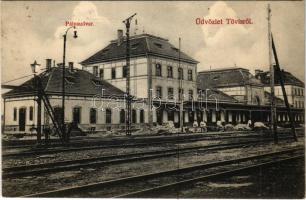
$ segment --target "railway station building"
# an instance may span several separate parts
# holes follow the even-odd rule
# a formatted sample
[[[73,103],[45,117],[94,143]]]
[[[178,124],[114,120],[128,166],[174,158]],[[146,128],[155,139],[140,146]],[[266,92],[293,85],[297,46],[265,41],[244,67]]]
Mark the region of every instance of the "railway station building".
[[[125,112],[124,114],[125,105],[124,92],[107,82],[96,77],[92,74],[84,70],[73,68],[73,63],[69,63],[69,67],[66,67],[65,90],[65,123],[75,122],[82,131],[97,130],[103,131],[112,130],[125,130]],[[38,114],[37,110],[36,93],[33,89],[34,85],[34,77],[3,95],[4,103],[4,129],[5,133],[10,133],[23,132],[30,133],[32,127],[36,126]],[[50,103],[53,108],[55,114],[55,118],[61,122],[62,104],[62,67],[51,67],[51,59],[47,59],[47,70],[38,75],[42,82],[42,86],[49,98]],[[133,126],[145,123],[145,118],[141,101],[133,102],[133,107],[138,107],[133,112],[132,118]],[[52,124],[44,106],[42,106],[42,125]]]
[[[253,75],[246,68],[230,68],[197,72],[198,61],[180,50],[166,39],[148,34],[141,34],[130,37],[130,88],[133,99],[131,116],[132,120],[132,129],[139,129],[149,126],[161,125],[171,121],[178,128],[180,124],[180,105],[183,104],[183,120],[184,126],[192,126],[195,121],[199,122],[204,121],[209,125],[214,125],[219,121],[232,124],[247,123],[248,120],[266,122],[270,122],[270,108],[271,96],[269,92],[268,73],[261,72]],[[66,67],[65,88],[66,92],[65,119],[66,123],[75,122],[82,131],[92,130],[101,132],[111,130],[124,132],[125,126],[126,101],[125,103],[127,70],[126,65],[126,41],[122,30],[118,30],[117,39],[111,41],[107,46],[81,62],[82,69],[73,68],[73,62]],[[37,104],[34,99],[36,94],[33,89],[34,79],[31,79],[3,95],[4,103],[4,122],[3,126],[5,132],[31,132],[31,128],[36,126],[37,116]],[[62,67],[51,67],[51,60],[47,58],[46,71],[38,75],[42,82],[45,92],[49,98],[57,119],[61,121],[62,77]],[[304,123],[304,83],[287,72],[285,83],[296,123]],[[276,93],[277,111],[277,118],[280,123],[287,123],[289,119],[282,96]],[[42,110],[42,125],[49,124],[50,120],[43,105]],[[280,90],[280,86],[276,83],[276,91]]]

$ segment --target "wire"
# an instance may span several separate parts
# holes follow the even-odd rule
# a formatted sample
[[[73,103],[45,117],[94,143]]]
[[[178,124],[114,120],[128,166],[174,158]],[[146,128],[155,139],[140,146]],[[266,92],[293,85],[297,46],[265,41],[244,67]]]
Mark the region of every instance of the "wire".
[[[3,83],[0,84],[3,84],[14,81],[18,80],[31,76],[33,76],[33,74],[29,74],[31,75],[27,75],[22,77],[7,81]],[[42,68],[40,73],[42,73],[48,71],[48,69],[47,68],[43,68],[43,70]]]
[[[30,76],[34,76],[33,75],[34,74],[29,75],[18,78],[4,82],[5,83],[1,83],[3,84],[14,81],[25,78]]]

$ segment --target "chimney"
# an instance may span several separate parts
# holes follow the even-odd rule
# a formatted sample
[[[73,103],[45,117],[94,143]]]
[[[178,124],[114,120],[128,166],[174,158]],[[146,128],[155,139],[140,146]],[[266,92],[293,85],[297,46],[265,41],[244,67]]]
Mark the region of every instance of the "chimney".
[[[119,46],[120,46],[123,40],[123,31],[124,30],[121,29],[117,30],[117,41],[118,39],[117,44]]]
[[[263,72],[263,70],[255,69],[255,76],[258,75]]]
[[[71,71],[72,72],[74,68],[73,65],[75,64],[73,62],[69,62],[68,64],[70,72]]]
[[[52,65],[52,59],[46,59],[46,70],[49,71],[51,69]]]

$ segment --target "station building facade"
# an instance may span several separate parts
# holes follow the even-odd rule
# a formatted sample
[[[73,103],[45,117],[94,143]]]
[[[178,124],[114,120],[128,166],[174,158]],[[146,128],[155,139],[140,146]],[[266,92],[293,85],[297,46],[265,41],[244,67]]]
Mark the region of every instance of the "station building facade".
[[[285,71],[283,71],[283,75],[285,88],[288,99],[289,104],[293,107],[296,108],[304,109],[305,105],[305,101],[304,90],[305,84],[300,80],[289,72]],[[255,77],[259,80],[264,84],[264,90],[268,92],[270,92],[270,72],[267,71],[265,72],[261,70],[255,70]],[[281,99],[283,99],[283,93],[280,84],[278,75],[276,73],[275,78],[275,96]]]
[[[130,66],[130,94],[137,99],[141,98],[145,101],[148,109],[146,110],[150,124],[156,123],[161,124],[168,121],[173,121],[178,124],[179,118],[178,103],[183,97],[183,101],[193,100],[197,95],[197,64],[198,62],[183,52],[179,52],[179,50],[166,39],[148,34],[143,34],[130,37],[130,55],[131,59]],[[119,29],[117,39],[110,42],[110,44],[87,59],[81,62],[83,69],[106,81],[124,91],[126,91],[126,40],[121,31]],[[187,109],[184,113],[184,118],[186,122],[190,122]]]
[[[80,69],[75,69],[70,66],[66,68],[65,89],[66,100],[65,101],[65,123],[69,123],[73,122],[79,125],[77,126],[84,131],[93,130],[107,131],[108,130],[125,130],[125,109],[126,103],[124,97],[125,93],[107,82],[100,79],[88,72]],[[32,128],[36,126],[38,114],[37,110],[36,93],[33,89],[34,85],[34,79],[32,78],[14,89],[6,93],[2,96],[4,101],[4,122],[3,126],[5,133],[13,133],[20,132],[30,133]],[[43,88],[49,99],[50,103],[53,108],[56,120],[61,121],[62,103],[62,67],[50,67],[48,70],[38,75],[42,83]],[[148,120],[144,113],[143,105],[141,101],[137,101],[132,104],[133,111],[132,117],[133,127],[137,127],[147,122]],[[41,112],[42,125],[47,125],[52,123],[42,103],[42,114]]]

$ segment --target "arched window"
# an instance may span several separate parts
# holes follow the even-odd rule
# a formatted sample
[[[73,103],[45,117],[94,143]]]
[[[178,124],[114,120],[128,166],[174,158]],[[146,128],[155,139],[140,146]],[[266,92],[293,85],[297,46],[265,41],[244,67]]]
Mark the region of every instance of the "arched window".
[[[140,123],[144,123],[144,110],[140,110]]]
[[[31,106],[29,110],[29,120],[32,121],[33,121],[33,106]]]
[[[126,110],[122,109],[120,111],[120,123],[125,123],[125,111]]]
[[[132,110],[132,123],[136,123],[137,121],[137,115],[136,110]]]
[[[97,118],[97,113],[95,108],[91,108],[90,111],[90,123],[92,124],[96,124]]]
[[[106,124],[111,124],[112,122],[112,113],[111,109],[106,109]]]

